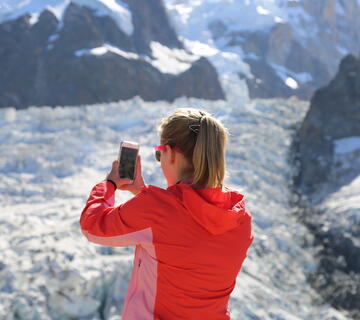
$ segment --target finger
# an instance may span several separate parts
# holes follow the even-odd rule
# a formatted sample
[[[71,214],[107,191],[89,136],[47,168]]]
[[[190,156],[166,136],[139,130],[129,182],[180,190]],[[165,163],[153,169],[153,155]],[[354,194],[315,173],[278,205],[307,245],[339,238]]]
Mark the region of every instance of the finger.
[[[137,156],[136,165],[136,177],[137,177],[141,176],[141,159],[140,155]]]

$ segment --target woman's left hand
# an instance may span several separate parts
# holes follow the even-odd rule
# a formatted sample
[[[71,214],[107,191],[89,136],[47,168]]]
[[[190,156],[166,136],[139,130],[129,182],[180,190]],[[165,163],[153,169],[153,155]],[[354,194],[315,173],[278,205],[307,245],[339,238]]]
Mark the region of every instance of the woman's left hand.
[[[110,172],[105,179],[109,179],[115,182],[117,186],[117,189],[130,191],[131,192],[135,195],[139,193],[142,187],[146,185],[141,174],[141,159],[139,154],[137,158],[135,177],[133,181],[134,182],[130,183],[132,180],[130,179],[120,178],[119,173],[119,161],[117,160],[113,161],[112,168]]]

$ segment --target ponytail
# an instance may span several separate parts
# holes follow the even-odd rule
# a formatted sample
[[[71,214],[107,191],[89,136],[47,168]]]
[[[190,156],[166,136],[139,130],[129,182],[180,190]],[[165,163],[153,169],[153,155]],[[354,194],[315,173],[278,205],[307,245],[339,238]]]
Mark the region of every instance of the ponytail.
[[[168,117],[163,119],[159,129],[161,133],[161,142],[167,144],[180,147],[184,151],[184,155],[191,166],[190,170],[193,176],[193,180],[192,185],[204,188],[223,187],[226,174],[225,150],[228,140],[228,131],[220,122],[205,111],[191,108],[179,108],[173,114]]]
[[[193,152],[192,162],[194,167],[194,176],[193,185],[204,185],[206,188],[211,187],[222,187],[225,176],[225,145],[227,138],[225,133],[214,118],[204,115],[200,121],[200,125],[198,134]]]

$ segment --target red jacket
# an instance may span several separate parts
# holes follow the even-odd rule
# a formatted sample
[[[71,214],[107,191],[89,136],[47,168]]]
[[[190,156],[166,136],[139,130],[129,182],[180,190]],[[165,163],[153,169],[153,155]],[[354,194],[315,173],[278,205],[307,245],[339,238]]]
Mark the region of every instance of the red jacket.
[[[228,189],[224,193],[220,188],[194,189],[187,183],[180,183],[164,189],[150,185],[142,188],[140,193],[118,207],[114,207],[114,186],[109,182],[101,182],[93,188],[80,219],[81,230],[89,241],[108,246],[123,246],[136,245],[133,269],[125,299],[121,320],[170,320],[174,319],[219,320],[231,319],[228,307],[229,297],[234,288],[237,275],[247,255],[247,250],[254,239],[251,223],[252,216],[245,206],[244,194]]]

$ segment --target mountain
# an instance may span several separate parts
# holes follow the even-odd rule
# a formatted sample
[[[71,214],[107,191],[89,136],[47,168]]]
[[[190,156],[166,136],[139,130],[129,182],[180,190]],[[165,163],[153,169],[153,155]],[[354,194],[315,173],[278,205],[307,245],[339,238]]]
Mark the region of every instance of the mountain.
[[[163,4],[160,0],[119,2],[111,1],[73,1],[63,0],[47,6],[34,0],[26,2],[5,2],[2,8],[2,21],[0,25],[0,100],[0,107],[13,106],[21,108],[33,105],[76,105],[125,100],[138,95],[148,101],[163,100],[172,101],[177,97],[184,95],[208,99],[224,99],[224,93],[218,80],[217,71],[206,58],[187,52],[170,24]]]
[[[325,300],[329,302],[335,307],[349,310],[357,320],[360,316],[359,304],[360,298],[360,203],[359,199],[360,153],[360,59],[348,54],[342,61],[337,74],[328,85],[316,91],[308,110],[294,140],[294,150],[298,172],[295,179],[295,186],[298,193],[302,195],[298,203],[303,207],[299,214],[301,220],[315,237],[314,245],[323,245],[317,255],[320,262],[315,272],[309,277],[309,281],[316,290],[322,294]]]
[[[358,55],[360,51],[360,2],[356,0],[341,1],[337,0],[275,0],[271,1],[265,0],[240,1],[228,0],[166,0],[167,7],[179,35],[188,40],[187,43],[196,47],[196,42],[200,42],[218,50],[235,54],[237,58],[245,63],[248,67],[237,71],[237,75],[247,83],[250,98],[288,97],[294,95],[302,99],[310,100],[315,90],[327,84],[335,74],[340,60],[348,54]]]
[[[2,0],[0,4],[0,84],[0,106],[57,105],[71,105],[121,100],[138,95],[148,101],[163,100],[172,101],[181,95],[210,99],[229,99],[230,86],[241,85],[243,92],[251,98],[289,97],[294,95],[305,100],[310,100],[316,89],[327,84],[336,73],[339,62],[348,54],[358,55],[360,51],[360,4],[358,0],[341,1],[337,0],[273,0],[236,1],[230,0],[165,0],[137,1],[103,0],[54,0],[50,3],[43,1]],[[74,14],[80,19],[73,23]]]

